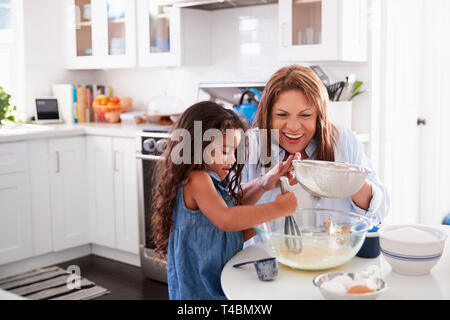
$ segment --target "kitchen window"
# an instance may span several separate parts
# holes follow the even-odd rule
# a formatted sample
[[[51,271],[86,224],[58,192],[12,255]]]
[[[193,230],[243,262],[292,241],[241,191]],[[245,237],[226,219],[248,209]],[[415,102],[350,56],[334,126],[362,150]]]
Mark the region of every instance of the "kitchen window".
[[[12,68],[14,43],[12,26],[11,5],[11,0],[0,0],[0,86],[4,88],[9,94],[12,89]]]

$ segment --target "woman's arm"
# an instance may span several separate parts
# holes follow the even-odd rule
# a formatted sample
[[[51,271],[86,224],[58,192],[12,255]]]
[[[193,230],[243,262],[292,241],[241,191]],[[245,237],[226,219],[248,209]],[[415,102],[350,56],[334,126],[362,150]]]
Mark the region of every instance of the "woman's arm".
[[[296,210],[297,202],[295,195],[291,192],[283,195],[278,195],[276,201],[270,203],[258,205],[243,205],[228,207],[225,202],[216,190],[210,177],[205,171],[193,171],[190,175],[189,181],[191,185],[188,189],[187,197],[191,197],[195,202],[198,207],[214,225],[223,231],[238,231],[248,229],[264,222],[272,220],[279,217],[290,215]]]
[[[359,191],[352,195],[352,199],[355,204],[360,208],[364,210],[368,210],[370,203],[372,199],[372,188],[370,183],[366,180],[363,185]]]

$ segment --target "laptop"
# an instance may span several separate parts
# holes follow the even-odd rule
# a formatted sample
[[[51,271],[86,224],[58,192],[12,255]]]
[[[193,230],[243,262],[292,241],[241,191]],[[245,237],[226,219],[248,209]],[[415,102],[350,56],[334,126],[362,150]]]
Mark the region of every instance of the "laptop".
[[[42,97],[35,99],[35,123],[43,124],[54,123],[64,123],[58,106],[58,100],[54,97]]]

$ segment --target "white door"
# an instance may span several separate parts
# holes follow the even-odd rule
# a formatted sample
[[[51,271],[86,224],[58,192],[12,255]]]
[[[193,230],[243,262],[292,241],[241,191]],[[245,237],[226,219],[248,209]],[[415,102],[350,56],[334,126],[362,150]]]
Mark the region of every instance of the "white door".
[[[84,137],[73,137],[75,138],[54,139],[49,141],[50,153],[50,163],[51,205],[53,228],[53,246],[55,251],[67,249],[89,243],[89,221],[87,200],[86,168],[85,145]]]
[[[421,103],[421,97],[418,79],[419,74],[418,70],[422,60],[421,51],[422,45],[420,41],[422,32],[421,21],[420,0],[405,0],[393,1],[385,0],[383,4],[385,13],[382,24],[385,29],[381,32],[385,38],[382,47],[384,59],[384,77],[383,81],[382,106],[385,110],[381,114],[381,123],[384,128],[385,135],[381,142],[381,147],[384,152],[384,162],[382,166],[384,174],[383,180],[390,194],[391,200],[391,208],[386,221],[405,224],[418,222],[420,202],[419,197],[419,179],[420,135],[417,119],[420,115]],[[404,9],[408,8],[406,15]]]
[[[421,161],[420,190],[421,194],[420,213],[421,223],[434,224],[442,223],[444,216],[450,214],[450,128],[449,124],[450,118],[450,102],[448,96],[450,85],[449,71],[450,67],[449,59],[450,55],[450,0],[439,0],[429,1],[423,0],[423,15],[424,22],[423,33],[424,62],[423,66],[424,76],[420,81],[422,88],[422,108],[420,117],[425,120],[426,124],[421,126]]]
[[[181,13],[180,8],[160,5],[158,1],[150,0],[137,0],[138,49],[139,63],[140,66],[177,66],[181,65]]]
[[[49,144],[47,139],[41,140],[30,140],[28,143],[28,154],[33,156],[27,157],[28,162],[31,198],[32,227],[33,245],[33,255],[39,255],[51,252],[53,251],[52,234],[52,222],[50,198],[50,181],[49,170],[50,166],[49,155]]]
[[[391,210],[386,221],[401,224],[414,223],[441,224],[444,215],[450,212],[449,188],[450,136],[447,122],[450,117],[447,94],[450,83],[448,79],[450,44],[448,33],[450,26],[447,15],[449,8],[448,0],[431,2],[419,0],[383,0],[382,4],[384,13],[383,32],[385,38],[383,42],[383,85],[381,113],[382,131],[384,126],[384,136],[381,140],[381,150],[384,150],[384,162],[382,163],[383,179],[391,196]],[[426,126],[421,123],[425,118]]]
[[[15,173],[0,175],[0,265],[14,261],[29,258],[32,254],[32,224],[30,206],[29,182],[27,173],[23,172],[21,173]]]
[[[113,138],[114,176],[115,209],[116,227],[116,245],[117,249],[126,251],[137,254],[139,253],[138,208],[137,178],[136,156],[135,139],[123,138]]]
[[[116,243],[115,236],[114,195],[112,138],[106,137],[89,136],[86,138],[87,148],[87,167],[88,189],[90,228],[91,242],[97,244],[114,248]]]

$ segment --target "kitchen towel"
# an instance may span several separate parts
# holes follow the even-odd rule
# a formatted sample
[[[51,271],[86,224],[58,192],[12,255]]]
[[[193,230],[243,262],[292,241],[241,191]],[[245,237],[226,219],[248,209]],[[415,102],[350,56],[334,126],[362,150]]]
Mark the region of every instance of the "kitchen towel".
[[[53,267],[43,268],[2,279],[0,279],[0,288],[7,291],[24,297],[33,300],[88,300],[110,293],[110,291],[82,277],[79,280],[79,288],[73,288],[70,286],[72,274],[61,268],[55,266]]]

